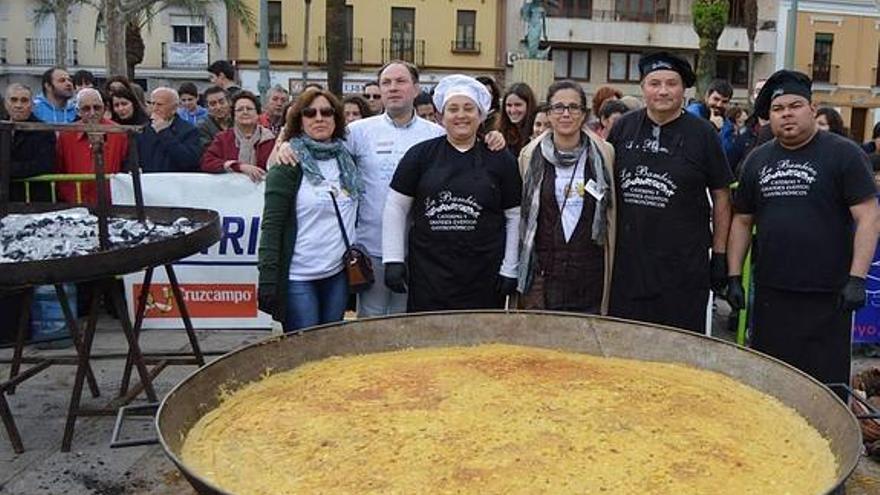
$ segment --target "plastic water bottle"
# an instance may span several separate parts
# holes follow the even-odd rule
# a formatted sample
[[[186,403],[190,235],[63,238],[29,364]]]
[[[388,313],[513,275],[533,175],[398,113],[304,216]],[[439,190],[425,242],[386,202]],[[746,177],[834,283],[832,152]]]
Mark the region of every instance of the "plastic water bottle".
[[[66,348],[72,346],[72,341],[62,307],[58,299],[54,286],[48,285],[35,287],[33,301],[31,307],[31,340],[61,339],[36,344],[35,347],[39,349],[53,349]],[[76,304],[76,286],[72,284],[63,284],[70,308],[75,312]]]

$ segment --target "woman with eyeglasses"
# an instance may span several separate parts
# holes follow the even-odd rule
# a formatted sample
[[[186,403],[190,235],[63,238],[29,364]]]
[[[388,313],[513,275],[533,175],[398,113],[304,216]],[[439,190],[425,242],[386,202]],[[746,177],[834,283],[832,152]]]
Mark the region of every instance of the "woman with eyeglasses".
[[[503,149],[492,153],[478,136],[478,131],[490,108],[490,93],[479,81],[464,75],[450,75],[441,79],[434,91],[433,100],[448,134],[415,144],[402,158],[393,176],[383,215],[382,248],[386,284],[393,292],[408,292],[407,311],[412,312],[460,309],[502,308],[505,297],[512,294],[516,288],[519,211],[522,185],[513,155]]]
[[[265,198],[258,255],[259,283],[259,308],[281,322],[285,332],[342,320],[348,298],[348,284],[342,261],[347,241],[354,242],[357,205],[362,190],[360,176],[351,156],[344,146],[345,125],[342,103],[330,92],[323,89],[309,89],[301,94],[289,112],[281,139],[289,142],[299,159],[297,166],[275,166],[270,168],[266,178]]]
[[[260,106],[259,99],[250,91],[239,91],[233,98],[232,104],[233,114],[233,126],[217,134],[202,155],[201,171],[215,173],[231,172],[244,174],[255,183],[262,181],[266,173],[267,161],[275,143],[275,135],[267,128],[259,125]]]
[[[558,81],[548,88],[547,100],[550,128],[527,145],[522,151],[518,162],[524,183],[521,213],[521,240],[518,284],[522,308],[568,311],[596,314],[606,313],[615,234],[613,219],[614,189],[612,181],[613,148],[583,125],[587,115],[585,93],[579,84],[572,81]]]

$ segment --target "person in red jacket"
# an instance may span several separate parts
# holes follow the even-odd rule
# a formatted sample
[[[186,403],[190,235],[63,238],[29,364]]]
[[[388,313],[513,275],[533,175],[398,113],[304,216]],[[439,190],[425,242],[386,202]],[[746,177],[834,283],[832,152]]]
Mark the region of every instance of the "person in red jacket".
[[[269,129],[259,125],[260,105],[258,98],[248,91],[241,91],[234,96],[232,103],[234,122],[232,127],[217,134],[211,144],[205,149],[201,162],[201,171],[214,173],[235,172],[245,174],[256,183],[262,181],[266,172],[266,164],[274,146],[275,136]]]
[[[59,134],[56,147],[56,160],[58,172],[65,174],[90,174],[95,173],[90,141],[84,132],[66,131]],[[110,120],[103,118],[105,106],[101,93],[92,88],[83,88],[78,94],[76,104],[77,111],[82,123],[113,124]],[[111,174],[123,171],[128,152],[128,137],[124,134],[106,134],[103,148],[105,173]],[[97,204],[97,191],[94,181],[85,181],[78,187],[73,183],[58,183],[58,193],[62,201],[68,203],[76,203]]]

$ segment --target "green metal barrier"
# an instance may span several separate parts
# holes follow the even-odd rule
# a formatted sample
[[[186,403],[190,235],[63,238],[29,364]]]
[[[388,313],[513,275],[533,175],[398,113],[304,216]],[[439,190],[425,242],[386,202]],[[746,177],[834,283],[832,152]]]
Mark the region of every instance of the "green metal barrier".
[[[23,183],[25,190],[25,203],[31,203],[31,184],[42,183],[47,183],[51,184],[50,192],[51,202],[54,203],[58,202],[55,184],[60,183],[67,183],[74,182],[76,190],[76,203],[82,203],[82,183],[96,180],[96,174],[47,174],[21,179],[13,179],[13,182]],[[115,174],[105,174],[105,177],[110,178]]]

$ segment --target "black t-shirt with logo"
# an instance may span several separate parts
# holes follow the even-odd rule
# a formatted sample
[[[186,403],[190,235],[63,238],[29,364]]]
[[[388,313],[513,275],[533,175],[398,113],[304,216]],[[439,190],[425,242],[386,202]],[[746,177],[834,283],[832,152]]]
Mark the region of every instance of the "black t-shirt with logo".
[[[663,125],[656,125],[643,109],[625,115],[615,123],[607,139],[615,148],[615,181],[617,204],[617,247],[612,290],[618,289],[628,297],[655,296],[669,289],[708,289],[708,249],[711,245],[711,214],[707,191],[725,188],[734,180],[716,132],[710,122],[686,112],[674,120]]]
[[[408,261],[410,272],[409,311],[485,308],[498,307],[500,299],[493,287],[503,256],[506,233],[504,210],[520,205],[522,185],[515,158],[507,151],[491,152],[479,141],[469,150],[462,152],[453,147],[444,135],[415,145],[401,159],[390,185],[395,191],[414,198],[411,213]]]
[[[741,179],[734,200],[735,212],[754,215],[757,234],[755,280],[760,285],[784,290],[801,291],[837,291],[846,283],[851,263],[854,224],[849,207],[876,195],[868,157],[853,141],[821,130],[809,143],[796,150],[785,149],[775,139],[755,149],[743,164]]]

